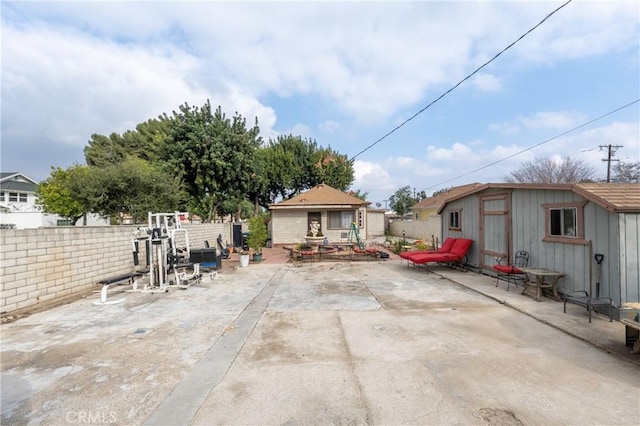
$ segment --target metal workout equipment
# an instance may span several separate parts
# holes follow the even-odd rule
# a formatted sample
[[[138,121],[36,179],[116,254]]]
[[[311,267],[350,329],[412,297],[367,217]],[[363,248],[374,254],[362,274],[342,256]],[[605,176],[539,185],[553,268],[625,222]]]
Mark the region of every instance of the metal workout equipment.
[[[140,291],[153,293],[162,292],[167,292],[169,286],[177,285],[181,288],[187,288],[194,281],[199,281],[200,277],[199,264],[188,262],[190,249],[188,233],[181,225],[181,219],[187,217],[189,213],[156,213],[148,212],[148,228],[140,228],[135,232],[132,243],[133,247],[134,264],[139,264],[139,241],[145,241],[146,253],[146,259],[149,277],[149,283]],[[184,247],[179,247],[178,244],[184,244]],[[169,278],[173,273],[173,281]]]

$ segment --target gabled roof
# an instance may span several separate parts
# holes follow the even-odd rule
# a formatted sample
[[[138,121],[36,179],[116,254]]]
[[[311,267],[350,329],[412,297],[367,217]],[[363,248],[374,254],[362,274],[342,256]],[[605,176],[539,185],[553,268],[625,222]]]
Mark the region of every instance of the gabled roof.
[[[445,192],[439,194],[435,196],[429,197],[422,200],[418,203],[411,207],[411,210],[431,208],[439,208],[444,204],[446,200],[450,198],[459,196],[472,191],[477,187],[481,186],[482,184],[476,182],[476,183],[459,186],[451,188]]]
[[[19,172],[2,172],[0,175],[0,189],[5,190],[11,190],[29,192],[35,192],[37,188],[38,184],[36,181]]]
[[[320,184],[306,191],[280,203],[270,205],[270,209],[277,208],[296,208],[317,207],[321,206],[328,207],[357,207],[371,204],[370,203],[336,189],[326,184]]]
[[[560,190],[571,191],[600,206],[609,211],[616,212],[640,212],[640,183],[587,183],[565,184],[534,184],[490,183],[481,185],[467,192],[454,197],[448,198],[438,211],[439,214],[446,204],[450,202],[481,191],[492,188],[512,190],[515,189],[548,190]]]

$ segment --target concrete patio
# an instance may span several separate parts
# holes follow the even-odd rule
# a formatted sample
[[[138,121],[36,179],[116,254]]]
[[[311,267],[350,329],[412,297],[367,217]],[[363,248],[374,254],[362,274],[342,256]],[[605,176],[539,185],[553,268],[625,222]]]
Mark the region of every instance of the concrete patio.
[[[93,306],[98,294],[2,325],[2,424],[39,425],[82,424],[246,425],[299,424],[637,424],[640,414],[640,358],[624,345],[624,326],[597,315],[589,325],[585,309],[570,305],[564,315],[561,303],[548,299],[538,302],[514,289],[506,292],[504,283],[496,288],[494,278],[437,267],[430,273],[408,267],[395,256],[385,261],[288,263],[283,249],[265,250],[264,262],[237,269],[235,260],[227,261],[218,278],[184,290],[174,289],[165,294],[126,293],[109,297],[126,299],[117,305]]]

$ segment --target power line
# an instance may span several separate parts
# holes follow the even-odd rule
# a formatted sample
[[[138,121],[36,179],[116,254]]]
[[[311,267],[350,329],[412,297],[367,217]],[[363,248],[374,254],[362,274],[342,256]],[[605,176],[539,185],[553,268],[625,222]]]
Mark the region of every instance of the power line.
[[[513,154],[480,167],[458,176],[425,188],[423,190],[434,188],[474,173],[487,168],[528,151],[559,138],[575,131],[591,124],[617,112],[629,107],[634,104],[640,102],[640,98],[635,100],[591,120],[564,132]]]
[[[426,110],[439,101],[467,80],[473,76],[496,59],[506,51],[512,47],[529,34],[540,26],[549,18],[567,5],[573,0],[568,0],[546,16],[537,24],[519,37],[514,41],[490,59],[449,89],[427,105],[377,140],[353,156],[350,161],[352,161],[357,157],[372,148],[379,143],[411,121]]]

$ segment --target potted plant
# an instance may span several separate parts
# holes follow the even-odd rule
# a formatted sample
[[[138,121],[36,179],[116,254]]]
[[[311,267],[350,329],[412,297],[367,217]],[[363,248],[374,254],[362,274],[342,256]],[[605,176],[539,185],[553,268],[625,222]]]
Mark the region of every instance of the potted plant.
[[[245,266],[246,268],[249,264],[250,254],[248,250],[240,249],[235,251],[239,256],[240,262],[240,266],[244,268]]]
[[[267,227],[263,217],[256,216],[249,219],[249,234],[247,238],[247,244],[253,251],[253,261],[262,261],[262,249],[265,247],[267,238]]]

